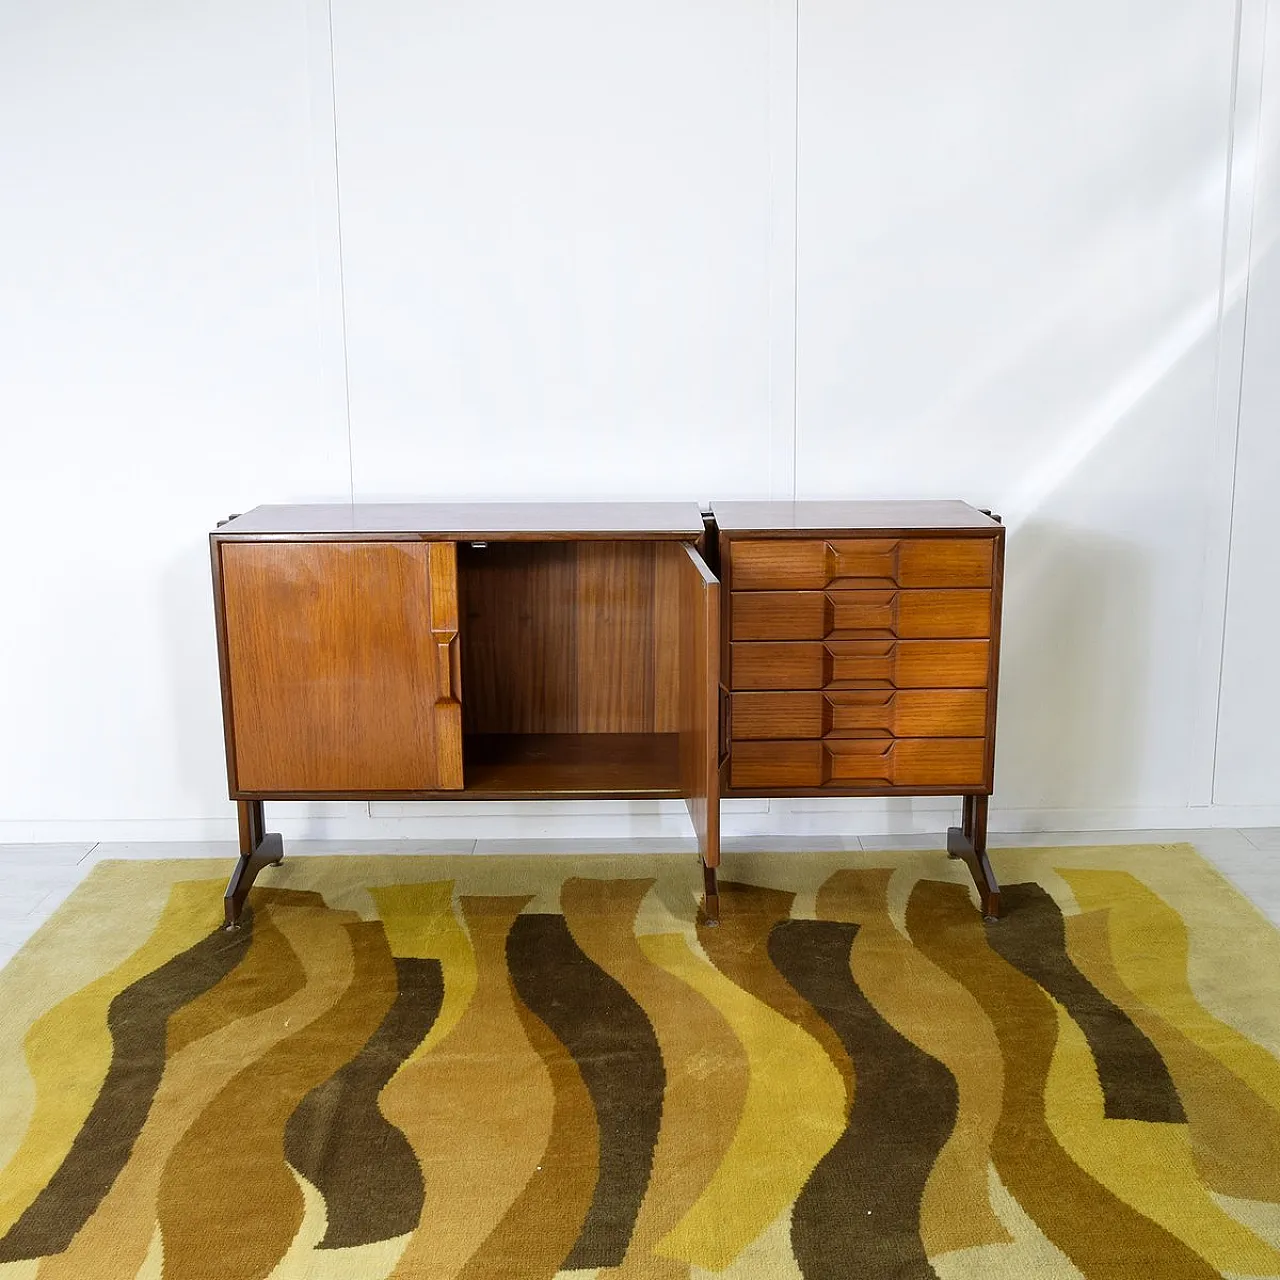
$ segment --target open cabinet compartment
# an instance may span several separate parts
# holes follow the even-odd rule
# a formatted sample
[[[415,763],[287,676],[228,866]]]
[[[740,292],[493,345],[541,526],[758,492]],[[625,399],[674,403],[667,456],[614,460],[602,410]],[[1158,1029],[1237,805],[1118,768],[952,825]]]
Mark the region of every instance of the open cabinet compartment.
[[[691,746],[690,719],[704,674],[697,657],[698,635],[706,624],[706,606],[690,600],[691,583],[699,574],[692,547],[679,541],[595,540],[503,541],[458,545],[459,638],[461,657],[463,788],[468,794],[513,797],[528,795],[588,798],[679,798],[689,793],[682,780],[682,732],[686,755]]]

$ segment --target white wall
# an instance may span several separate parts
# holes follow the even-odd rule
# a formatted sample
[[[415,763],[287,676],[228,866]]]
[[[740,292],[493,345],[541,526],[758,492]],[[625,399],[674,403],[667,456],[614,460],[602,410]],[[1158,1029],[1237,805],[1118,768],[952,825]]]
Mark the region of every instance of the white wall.
[[[1276,504],[1280,467],[1280,9],[1273,6],[1265,34],[1265,75],[1257,127],[1255,193],[1248,229],[1249,270],[1239,404],[1236,477],[1214,799],[1221,806],[1274,805],[1280,792],[1280,576],[1280,516]]]
[[[1012,826],[1280,821],[1280,689],[1271,657],[1277,541],[1267,503],[1280,481],[1276,344],[1280,339],[1280,0],[1240,0],[1225,0],[1026,7],[787,0],[439,6],[316,0],[154,8],[130,0],[59,0],[0,11],[0,425],[5,445],[0,483],[0,839],[229,836],[204,537],[214,519],[261,501],[397,496],[962,496],[1005,513],[1011,536],[996,821]],[[736,805],[728,828],[940,826],[937,803]],[[535,810],[539,830],[680,830],[667,806]],[[356,834],[430,829],[356,806],[297,807],[285,830]],[[448,830],[525,830],[536,820],[469,806],[448,810]]]

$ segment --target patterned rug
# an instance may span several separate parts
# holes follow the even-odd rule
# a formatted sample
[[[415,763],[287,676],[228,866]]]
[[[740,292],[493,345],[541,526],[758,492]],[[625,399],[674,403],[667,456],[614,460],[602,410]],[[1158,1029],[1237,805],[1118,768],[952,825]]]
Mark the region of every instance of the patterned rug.
[[[688,857],[297,857],[262,876],[242,931],[218,929],[227,864],[179,860],[101,864],[0,976],[0,1280],[291,1280],[639,1278],[1151,1278],[1280,1276],[1280,935],[1187,846],[997,851],[1008,917],[989,927],[975,913],[966,869],[937,853],[738,855],[726,858],[722,927],[696,925],[697,863]]]

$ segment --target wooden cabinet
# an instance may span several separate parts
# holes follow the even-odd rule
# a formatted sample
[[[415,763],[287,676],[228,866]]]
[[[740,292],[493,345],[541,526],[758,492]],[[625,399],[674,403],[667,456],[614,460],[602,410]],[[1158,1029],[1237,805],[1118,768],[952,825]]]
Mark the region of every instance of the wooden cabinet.
[[[1003,540],[999,522],[960,503],[717,503],[709,520],[693,504],[393,504],[263,507],[221,525],[211,539],[230,795],[239,804],[242,856],[227,892],[227,922],[235,924],[257,871],[282,856],[281,841],[264,830],[263,802],[277,799],[684,798],[700,841],[708,919],[716,918],[720,795],[964,794],[966,818],[953,851],[970,860],[990,914],[997,904],[984,855],[986,800],[992,781]]]
[[[723,795],[856,796],[957,794],[963,797],[963,824],[948,837],[951,852],[968,860],[988,916],[998,912],[998,889],[985,855],[987,801],[993,786],[996,695],[1005,532],[997,520],[962,503],[759,503],[714,504],[719,560],[727,597],[722,645],[726,731]]]
[[[714,873],[719,857],[720,584],[701,554],[707,539],[702,513],[694,504],[666,504],[519,504],[263,507],[223,524],[211,537],[230,795],[240,804],[242,859],[227,893],[227,921],[236,921],[255,874],[281,854],[280,840],[265,833],[262,803],[274,799],[684,798],[708,869],[706,910],[717,911]]]

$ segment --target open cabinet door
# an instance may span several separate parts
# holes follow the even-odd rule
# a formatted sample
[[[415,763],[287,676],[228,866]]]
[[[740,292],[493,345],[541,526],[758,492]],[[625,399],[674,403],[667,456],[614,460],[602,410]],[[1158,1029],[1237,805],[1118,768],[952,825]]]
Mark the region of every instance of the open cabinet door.
[[[707,879],[707,916],[715,920],[718,912],[714,872],[719,863],[719,714],[720,584],[693,546],[681,543],[680,554],[680,774],[681,786],[698,840]]]
[[[456,789],[463,785],[459,678],[456,552],[453,542],[359,541],[227,541],[220,545],[220,619],[232,722],[229,738],[234,793],[300,795]]]

